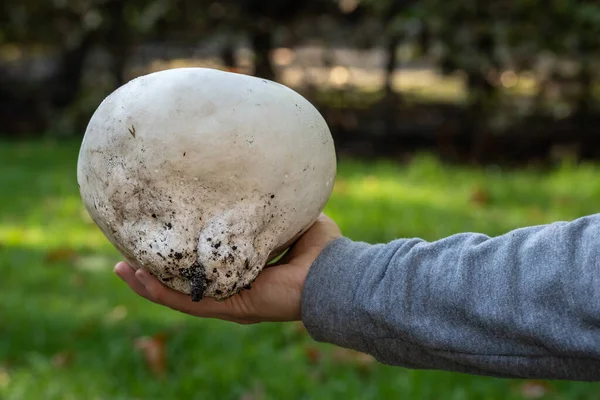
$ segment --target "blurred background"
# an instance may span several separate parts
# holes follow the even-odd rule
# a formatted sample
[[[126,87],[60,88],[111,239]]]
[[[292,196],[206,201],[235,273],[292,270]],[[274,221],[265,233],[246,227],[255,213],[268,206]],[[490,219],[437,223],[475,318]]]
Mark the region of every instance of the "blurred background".
[[[324,115],[332,131],[339,157],[339,175],[326,212],[338,222],[347,237],[375,243],[402,237],[420,237],[431,241],[466,230],[498,235],[519,227],[571,219],[597,212],[600,195],[600,131],[600,6],[596,1],[556,0],[421,0],[228,0],[54,0],[50,1],[4,0],[0,23],[0,399],[330,399],[339,396],[350,399],[599,399],[600,384],[492,379],[444,372],[406,370],[380,365],[370,357],[312,341],[301,324],[270,324],[242,327],[218,321],[193,319],[138,299],[111,272],[119,256],[88,217],[78,196],[75,172],[78,148],[89,118],[104,97],[129,79],[152,71],[185,66],[204,66],[259,76],[287,84],[308,98]]]

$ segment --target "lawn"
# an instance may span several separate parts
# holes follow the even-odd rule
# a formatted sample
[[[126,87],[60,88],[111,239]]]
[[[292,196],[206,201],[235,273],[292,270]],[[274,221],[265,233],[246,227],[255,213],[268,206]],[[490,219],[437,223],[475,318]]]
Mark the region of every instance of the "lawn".
[[[198,320],[138,299],[111,271],[119,256],[87,216],[79,200],[75,175],[78,143],[38,142],[0,144],[0,400],[32,399],[247,399],[447,399],[598,399],[600,385],[562,382],[532,382],[475,377],[447,372],[415,371],[381,365],[371,359],[313,342],[299,324],[268,324],[241,326],[214,320]],[[522,226],[572,219],[596,212],[600,199],[600,166],[564,166],[550,172],[529,171],[509,172],[496,168],[470,169],[444,166],[428,156],[420,156],[404,167],[387,162],[367,163],[342,159],[334,192],[326,211],[339,223],[346,237],[377,243],[399,237],[420,237],[433,240],[458,232],[474,231],[497,235]]]

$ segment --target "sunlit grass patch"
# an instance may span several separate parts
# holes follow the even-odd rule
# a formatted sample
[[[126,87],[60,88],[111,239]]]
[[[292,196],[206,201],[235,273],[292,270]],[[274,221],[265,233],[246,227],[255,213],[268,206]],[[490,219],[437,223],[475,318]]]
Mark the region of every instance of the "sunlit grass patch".
[[[154,399],[173,398],[204,399],[392,399],[523,399],[527,393],[521,381],[491,379],[441,372],[407,370],[384,366],[312,341],[298,324],[264,324],[256,326],[239,326],[215,320],[200,320],[153,305],[131,293],[111,272],[119,256],[88,217],[80,201],[75,176],[78,143],[35,142],[14,144],[0,143],[0,373],[0,399]],[[552,172],[528,171],[511,172],[492,168],[471,169],[445,166],[432,157],[423,154],[404,166],[387,161],[373,162],[342,160],[334,191],[326,210],[339,224],[348,238],[380,243],[400,237],[421,237],[432,241],[457,232],[474,231],[496,235],[527,225],[572,219],[595,212],[600,196],[599,168],[595,165],[565,166]],[[544,399],[595,399],[600,388],[597,384],[553,383],[542,394]],[[165,353],[164,375],[156,375],[139,343],[150,344]]]

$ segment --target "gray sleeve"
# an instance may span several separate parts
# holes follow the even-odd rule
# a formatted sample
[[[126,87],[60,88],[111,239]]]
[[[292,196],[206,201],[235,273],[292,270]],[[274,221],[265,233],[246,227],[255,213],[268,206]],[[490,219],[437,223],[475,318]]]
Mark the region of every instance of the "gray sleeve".
[[[314,339],[371,354],[382,363],[417,369],[437,369],[498,377],[581,380],[586,381],[600,380],[600,214],[575,220],[519,229],[494,238],[474,233],[457,234],[435,242],[413,239],[399,239],[386,244],[369,244],[341,238],[328,245],[313,264],[306,281],[302,301],[302,316],[304,324]]]

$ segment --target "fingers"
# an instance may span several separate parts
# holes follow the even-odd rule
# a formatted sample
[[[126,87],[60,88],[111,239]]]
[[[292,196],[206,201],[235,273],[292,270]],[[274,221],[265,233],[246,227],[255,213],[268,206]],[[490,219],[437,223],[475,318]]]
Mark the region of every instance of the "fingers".
[[[199,302],[192,302],[190,296],[179,292],[169,288],[164,285],[150,273],[143,268],[135,270],[125,262],[120,262],[115,267],[115,271],[120,278],[137,294],[153,302],[184,313],[200,317],[224,319],[239,322],[230,306],[227,302],[219,302],[210,298],[206,298]]]
[[[193,303],[189,296],[171,289],[167,287],[160,282],[145,269],[141,268],[136,271],[135,276],[142,284],[153,299],[158,303],[183,312],[189,313],[193,313],[192,306],[199,303]]]
[[[149,300],[154,302],[151,295],[146,289],[144,285],[139,281],[135,274],[135,270],[125,262],[119,262],[114,269],[115,273],[136,293],[141,296]]]
[[[252,288],[241,292],[223,301],[219,301],[208,297],[194,303],[189,296],[166,286],[143,267],[136,271],[126,263],[118,263],[114,270],[128,285],[137,294],[153,302],[190,315],[206,318],[215,318],[242,324],[249,324],[267,321],[285,321],[298,320],[300,316],[300,300],[302,288],[310,263],[302,263],[298,260],[293,259],[294,263],[279,265],[274,268],[267,268],[260,274],[252,284]]]

